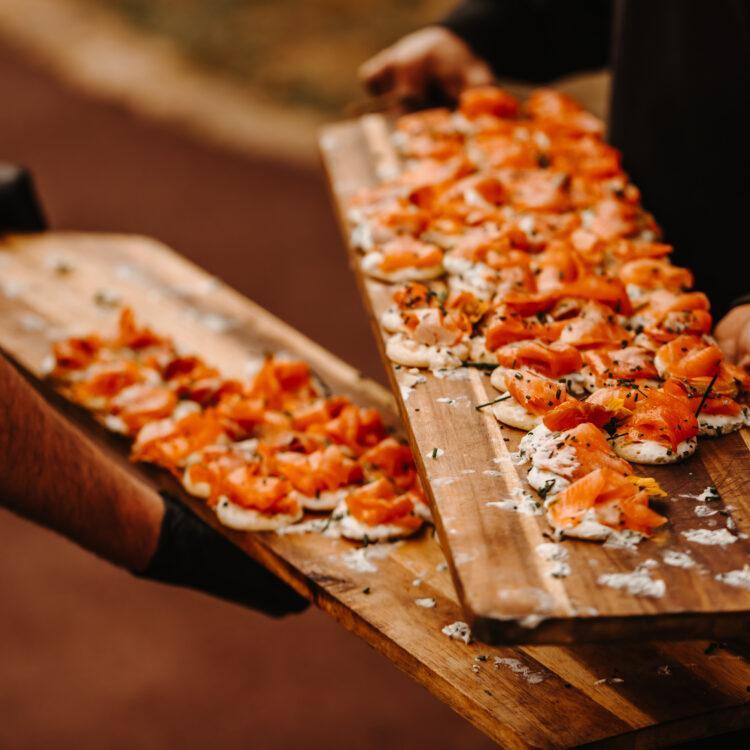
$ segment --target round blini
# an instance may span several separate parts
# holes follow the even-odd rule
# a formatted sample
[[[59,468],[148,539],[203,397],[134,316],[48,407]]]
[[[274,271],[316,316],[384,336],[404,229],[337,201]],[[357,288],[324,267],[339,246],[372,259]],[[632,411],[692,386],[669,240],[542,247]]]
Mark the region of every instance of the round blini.
[[[386,354],[390,360],[403,366],[410,367],[436,369],[449,369],[459,367],[468,354],[468,348],[462,343],[451,347],[440,347],[418,343],[402,334],[398,333],[390,336],[386,343]]]
[[[496,404],[491,407],[494,415],[499,421],[509,426],[526,431],[532,430],[542,423],[542,417],[531,413],[513,397],[508,395],[506,399]]]
[[[658,442],[649,440],[636,442],[628,440],[626,436],[613,440],[613,447],[617,455],[626,460],[636,464],[653,465],[676,463],[692,455],[697,447],[697,439],[694,437],[681,442],[674,451],[668,447]]]
[[[370,251],[361,259],[361,270],[366,274],[381,281],[392,283],[401,283],[411,281],[424,281],[434,279],[443,275],[444,271],[442,264],[424,267],[407,267],[390,272],[381,270],[380,265],[383,260],[383,255],[378,251]]]
[[[220,522],[224,525],[235,530],[250,531],[267,531],[276,530],[288,526],[301,520],[303,516],[303,510],[301,504],[295,514],[266,514],[256,510],[244,508],[229,501],[228,497],[220,496],[215,511]]]
[[[354,541],[384,541],[410,537],[417,533],[421,528],[409,529],[396,524],[380,524],[372,526],[365,524],[350,514],[345,502],[341,502],[334,512],[334,516],[339,517],[338,526],[341,536]]]
[[[397,307],[389,307],[381,314],[380,322],[383,329],[390,333],[404,332],[406,329],[401,313]]]
[[[336,490],[320,492],[317,496],[309,496],[297,491],[293,492],[292,496],[298,500],[304,509],[319,512],[326,512],[335,510],[351,491],[355,487],[344,487]]]
[[[725,434],[737,431],[743,427],[750,425],[750,410],[746,407],[742,407],[740,414],[736,415],[723,415],[719,414],[713,415],[705,414],[701,413],[698,417],[700,435],[706,437],[718,437]]]

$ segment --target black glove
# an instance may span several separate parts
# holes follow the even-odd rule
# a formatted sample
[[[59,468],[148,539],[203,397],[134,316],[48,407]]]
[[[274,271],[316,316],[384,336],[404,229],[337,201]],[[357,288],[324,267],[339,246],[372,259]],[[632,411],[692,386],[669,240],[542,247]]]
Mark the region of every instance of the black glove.
[[[308,601],[213,529],[204,523],[188,509],[166,493],[161,492],[166,507],[157,549],[147,569],[137,575],[143,578],[196,589],[264,612],[275,617],[303,611],[308,605]]]

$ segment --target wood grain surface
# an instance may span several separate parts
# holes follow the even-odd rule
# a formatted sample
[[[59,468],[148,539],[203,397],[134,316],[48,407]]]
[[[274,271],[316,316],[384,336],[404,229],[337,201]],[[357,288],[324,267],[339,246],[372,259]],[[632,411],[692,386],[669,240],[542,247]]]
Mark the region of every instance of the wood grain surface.
[[[129,464],[127,442],[102,430],[85,412],[57,400],[56,404],[103,448],[114,462],[122,464],[149,483],[169,488],[198,514],[363,639],[501,745],[510,748],[559,748],[590,744],[614,747],[657,747],[750,725],[750,669],[743,646],[701,641],[626,645],[496,647],[450,640],[440,630],[463,617],[438,542],[429,534],[391,548],[389,557],[369,559],[370,572],[350,568],[356,545],[316,535],[241,534],[220,527],[201,502],[184,495],[166,474]],[[39,375],[55,337],[114,327],[118,299],[129,303],[141,320],[174,337],[186,350],[197,351],[228,373],[242,374],[246,364],[269,350],[284,350],[308,359],[331,386],[363,403],[378,405],[397,420],[389,394],[283,323],[157,242],[139,237],[51,233],[35,236],[12,236],[0,241],[0,347],[31,375]],[[415,599],[435,598],[435,608],[417,607]],[[68,266],[64,276],[55,270]]]
[[[360,120],[329,126],[321,135],[320,144],[354,272],[367,307],[400,410],[428,485],[443,546],[447,552],[455,585],[472,629],[485,641],[499,643],[557,643],[647,637],[685,638],[742,636],[750,624],[750,569],[744,574],[745,588],[723,582],[716,577],[731,571],[742,573],[750,558],[750,438],[747,430],[714,440],[702,440],[697,454],[683,463],[667,467],[640,467],[648,476],[655,476],[669,496],[653,506],[669,518],[669,524],[635,549],[619,549],[584,541],[564,540],[571,572],[568,577],[553,577],[554,566],[537,552],[538,545],[551,541],[545,517],[504,509],[491,503],[516,499],[525,488],[526,467],[515,466],[512,455],[524,433],[499,424],[488,409],[474,408],[500,395],[489,383],[489,372],[472,368],[457,370],[458,379],[438,378],[423,370],[426,382],[404,389],[412,374],[385,358],[383,335],[377,320],[391,302],[391,287],[362,275],[357,251],[352,248],[346,218],[347,203],[354,192],[398,171],[398,159],[390,143],[386,118],[371,114]],[[601,577],[634,573],[644,581],[664,581],[665,593],[658,597],[636,595],[600,582]],[[725,544],[706,544],[693,541],[698,530],[720,533]],[[697,499],[709,486],[717,487],[722,499],[705,503]]]

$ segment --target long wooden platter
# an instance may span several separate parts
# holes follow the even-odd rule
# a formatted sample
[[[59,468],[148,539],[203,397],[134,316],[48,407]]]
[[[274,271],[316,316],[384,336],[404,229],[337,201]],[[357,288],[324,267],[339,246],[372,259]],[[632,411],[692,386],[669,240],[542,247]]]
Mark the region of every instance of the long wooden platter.
[[[353,193],[398,170],[398,159],[388,138],[388,121],[380,115],[369,115],[359,120],[332,125],[323,131],[320,144],[352,265],[373,325],[377,341],[435,509],[438,528],[459,597],[472,628],[484,641],[496,643],[571,642],[644,637],[723,637],[743,635],[750,623],[750,539],[750,435],[747,430],[713,441],[703,440],[696,456],[681,465],[650,470],[670,496],[661,506],[671,523],[638,549],[622,549],[578,541],[563,542],[572,574],[564,578],[555,576],[555,562],[544,558],[549,530],[542,516],[509,508],[518,505],[525,484],[525,471],[515,464],[512,456],[523,433],[499,425],[488,409],[482,412],[473,407],[497,397],[486,372],[465,367],[442,379],[422,371],[424,382],[414,386],[414,374],[387,361],[379,318],[391,301],[389,286],[363,276],[346,221],[347,202]],[[634,588],[663,580],[665,594],[656,597],[623,590],[629,580]],[[722,500],[706,503],[699,499],[708,487],[718,487]],[[715,535],[726,544],[704,544]],[[733,571],[729,578],[736,586],[718,579]]]
[[[118,463],[148,482],[167,487],[210,524],[264,564],[504,747],[562,748],[587,744],[647,748],[750,726],[750,664],[743,658],[744,648],[697,641],[681,643],[642,643],[637,646],[601,646],[496,648],[447,639],[440,629],[463,617],[440,548],[431,534],[390,549],[389,557],[369,557],[349,543],[316,535],[237,534],[219,526],[201,503],[185,495],[161,472],[148,472],[127,462],[127,443],[106,433],[83,412],[60,401],[55,402]],[[397,419],[389,393],[262,309],[157,242],[140,237],[51,233],[34,236],[11,236],[0,240],[0,347],[32,376],[40,375],[52,338],[86,331],[104,330],[113,325],[119,300],[128,302],[142,319],[229,372],[241,374],[247,362],[270,350],[283,350],[307,358],[332,387],[362,402],[378,406]],[[416,598],[435,598],[435,608],[418,607]]]

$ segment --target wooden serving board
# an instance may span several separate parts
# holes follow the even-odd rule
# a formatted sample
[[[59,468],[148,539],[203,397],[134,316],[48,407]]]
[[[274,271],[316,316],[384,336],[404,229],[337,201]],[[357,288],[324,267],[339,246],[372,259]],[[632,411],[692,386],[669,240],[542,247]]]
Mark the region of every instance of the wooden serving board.
[[[635,550],[615,549],[584,541],[564,541],[572,574],[567,577],[553,577],[554,564],[543,559],[536,547],[548,541],[549,528],[543,517],[500,508],[492,502],[518,499],[518,491],[529,488],[525,481],[526,468],[515,465],[511,457],[524,433],[498,424],[490,409],[476,410],[475,406],[499,397],[489,383],[489,372],[465,367],[455,373],[461,379],[439,378],[422,371],[427,381],[408,390],[410,372],[387,361],[379,317],[392,302],[390,286],[362,276],[357,253],[352,247],[345,213],[351,194],[398,170],[398,159],[388,140],[388,121],[378,114],[325,128],[320,143],[351,262],[376,334],[376,339],[433,504],[443,547],[448,555],[453,579],[468,621],[481,639],[492,643],[570,642],[649,637],[687,638],[740,636],[750,624],[750,568],[745,589],[716,580],[717,574],[742,570],[750,560],[750,437],[747,430],[716,440],[702,440],[696,456],[672,467],[644,467],[646,475],[655,476],[670,497],[654,506],[669,517],[669,524]],[[601,576],[630,573],[645,563],[647,567],[641,577],[665,583],[665,593],[659,597],[635,595],[599,582]],[[720,531],[730,525],[734,530],[726,545],[696,543],[688,538],[697,530]],[[722,501],[706,503],[695,498],[710,486],[718,487]],[[690,555],[691,568],[667,564],[683,561]]]
[[[679,741],[750,726],[750,665],[743,656],[745,648],[698,641],[679,643],[643,643],[633,646],[538,646],[498,648],[449,640],[440,629],[463,618],[440,548],[430,533],[392,548],[388,557],[369,559],[370,571],[351,568],[355,544],[315,535],[242,534],[220,527],[201,502],[183,494],[167,474],[128,463],[128,442],[105,432],[87,414],[47,393],[49,397],[117,462],[151,484],[169,489],[206,521],[367,642],[505,748],[560,748],[592,743],[620,747],[663,747]],[[273,316],[155,241],[131,236],[49,233],[40,235],[12,236],[0,240],[0,347],[32,376],[39,376],[54,337],[109,329],[115,324],[117,299],[130,303],[139,318],[229,373],[242,374],[246,363],[268,351],[283,350],[307,359],[330,386],[364,404],[376,405],[397,420],[390,394]],[[417,607],[416,598],[435,598],[435,608]],[[70,268],[64,276],[54,268]]]

